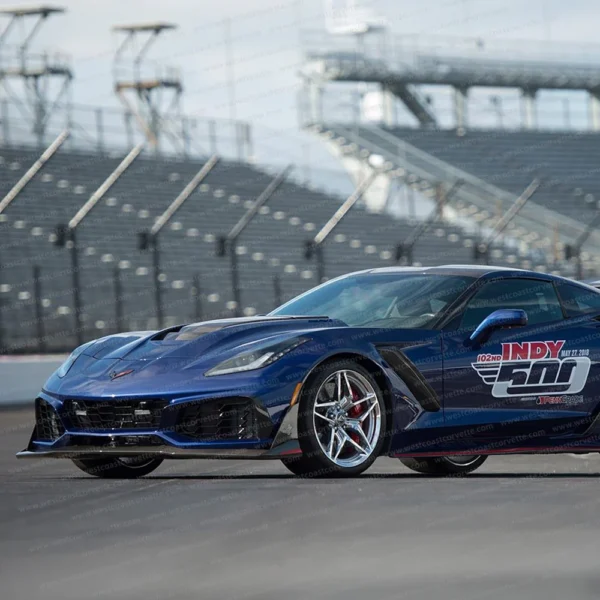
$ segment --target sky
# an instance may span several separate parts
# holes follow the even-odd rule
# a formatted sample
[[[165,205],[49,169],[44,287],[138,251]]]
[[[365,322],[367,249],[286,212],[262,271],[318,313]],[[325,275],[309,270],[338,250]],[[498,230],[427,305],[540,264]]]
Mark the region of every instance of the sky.
[[[73,101],[78,104],[118,107],[118,102],[113,92],[112,56],[119,38],[111,30],[113,25],[160,21],[178,24],[178,30],[165,33],[149,53],[148,59],[179,68],[184,85],[183,106],[185,112],[201,117],[224,119],[232,117],[252,122],[258,143],[257,158],[262,161],[276,156],[280,161],[301,156],[319,166],[335,166],[306,134],[299,133],[297,107],[299,84],[298,72],[302,62],[302,44],[308,30],[324,30],[323,0],[159,0],[58,0],[56,4],[67,9],[67,14],[51,17],[36,39],[36,48],[66,53],[72,57],[75,74]],[[364,0],[363,4],[387,20],[390,39],[420,41],[432,36],[474,36],[491,43],[511,39],[509,48],[515,52],[524,51],[525,46],[515,40],[571,42],[572,52],[581,51],[580,45],[596,43],[600,9],[598,0],[452,0]],[[27,5],[13,0],[0,0],[0,7]]]

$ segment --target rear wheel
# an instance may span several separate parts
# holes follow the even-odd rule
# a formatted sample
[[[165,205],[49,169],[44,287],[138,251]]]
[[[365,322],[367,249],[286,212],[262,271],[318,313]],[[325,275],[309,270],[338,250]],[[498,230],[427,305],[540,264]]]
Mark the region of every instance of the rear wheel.
[[[383,445],[386,428],[386,416],[383,395],[370,373],[355,361],[346,360],[328,363],[319,368],[307,383],[300,399],[298,429],[302,456],[281,460],[293,474],[312,477],[356,476],[368,469],[380,453]]]
[[[454,456],[431,458],[401,458],[400,461],[408,468],[419,473],[431,475],[447,475],[466,474],[474,471],[485,462],[488,456],[472,455],[456,455]]]
[[[86,473],[101,478],[121,478],[125,479],[141,477],[152,472],[162,463],[163,459],[159,458],[135,457],[115,457],[113,458],[89,459],[73,459],[73,463],[80,469]]]

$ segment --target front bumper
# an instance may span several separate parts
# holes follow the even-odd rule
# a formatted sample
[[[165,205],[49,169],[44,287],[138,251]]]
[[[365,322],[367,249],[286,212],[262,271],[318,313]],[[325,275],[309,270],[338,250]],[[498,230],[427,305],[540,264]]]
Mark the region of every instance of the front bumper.
[[[51,419],[50,425],[40,423],[40,403],[36,403],[36,425],[27,448],[16,454],[17,458],[88,458],[142,456],[169,459],[274,459],[301,454],[297,431],[298,405],[296,404],[288,408],[275,434],[271,439],[219,440],[208,440],[192,442],[188,439],[182,439],[171,431],[155,430],[142,430],[90,431],[65,429],[55,410],[50,411]],[[55,433],[53,441],[44,441],[43,437],[48,434],[49,429]],[[49,397],[39,399],[48,410]]]

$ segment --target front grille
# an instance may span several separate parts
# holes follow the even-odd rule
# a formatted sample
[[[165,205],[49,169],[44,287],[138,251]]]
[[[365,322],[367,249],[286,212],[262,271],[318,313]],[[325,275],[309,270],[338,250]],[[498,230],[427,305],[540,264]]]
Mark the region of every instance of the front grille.
[[[234,399],[211,400],[187,404],[179,408],[177,418],[176,431],[182,435],[194,440],[204,441],[219,440],[256,440],[268,438],[270,434],[272,424],[266,415],[260,412],[252,400],[244,398]]]
[[[114,436],[113,434],[103,436],[99,435],[90,436],[78,434],[70,437],[69,442],[69,447],[74,447],[78,448],[85,447],[101,448],[99,447],[116,448],[135,446],[139,446],[148,447],[153,446],[160,447],[165,446],[165,442],[159,436],[144,434],[122,434]]]
[[[35,403],[36,417],[36,439],[40,441],[53,441],[57,439],[65,433],[65,429],[62,422],[57,413],[51,404],[41,398],[37,398]]]
[[[155,429],[159,427],[163,408],[169,404],[167,400],[154,399],[140,400],[111,400],[95,401],[70,399],[64,405],[73,428],[86,431],[114,429]]]

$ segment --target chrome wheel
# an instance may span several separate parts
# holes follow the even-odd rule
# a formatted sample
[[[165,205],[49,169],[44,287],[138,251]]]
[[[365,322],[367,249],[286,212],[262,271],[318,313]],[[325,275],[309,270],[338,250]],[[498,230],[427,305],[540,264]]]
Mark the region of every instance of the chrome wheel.
[[[313,409],[313,426],[320,449],[331,462],[340,467],[355,467],[365,462],[372,456],[380,438],[381,430],[381,407],[379,398],[370,382],[361,374],[352,370],[340,370],[333,373],[323,382],[318,390]]]

